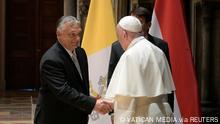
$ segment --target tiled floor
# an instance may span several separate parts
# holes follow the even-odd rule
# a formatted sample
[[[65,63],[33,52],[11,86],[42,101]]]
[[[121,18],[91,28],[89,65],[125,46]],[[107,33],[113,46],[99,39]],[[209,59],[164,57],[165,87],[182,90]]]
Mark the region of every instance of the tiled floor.
[[[14,92],[8,92],[3,95],[0,95],[0,124],[32,124],[32,120],[34,112],[33,112],[35,108],[34,107],[35,105],[36,93],[17,92],[13,91]]]

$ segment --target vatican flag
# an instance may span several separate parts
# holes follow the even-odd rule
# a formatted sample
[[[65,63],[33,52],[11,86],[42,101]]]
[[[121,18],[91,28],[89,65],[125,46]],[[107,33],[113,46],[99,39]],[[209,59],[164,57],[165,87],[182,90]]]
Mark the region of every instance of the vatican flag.
[[[113,14],[112,1],[110,0],[91,0],[87,19],[85,27],[85,29],[82,42],[82,47],[85,49],[88,56],[89,72],[90,85],[90,89],[91,95],[95,96],[99,94],[100,95],[104,96],[105,95],[107,79],[108,66],[110,57],[111,45],[113,42],[117,40],[115,26],[114,18]],[[89,124],[111,124],[110,118],[107,114],[103,116],[95,112],[92,112],[91,116],[90,114]]]

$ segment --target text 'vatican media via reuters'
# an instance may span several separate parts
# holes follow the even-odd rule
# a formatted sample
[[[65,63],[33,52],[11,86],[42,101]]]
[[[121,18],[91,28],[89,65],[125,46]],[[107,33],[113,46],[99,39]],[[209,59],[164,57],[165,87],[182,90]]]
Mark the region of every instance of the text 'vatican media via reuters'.
[[[194,117],[184,118],[168,117],[153,117],[155,118],[151,117],[121,117],[120,120],[122,122],[134,122],[138,123],[149,122],[155,122],[159,123],[170,122],[176,123],[181,122],[185,123],[183,122],[198,123],[200,122],[205,123],[218,123],[219,121],[219,117]]]

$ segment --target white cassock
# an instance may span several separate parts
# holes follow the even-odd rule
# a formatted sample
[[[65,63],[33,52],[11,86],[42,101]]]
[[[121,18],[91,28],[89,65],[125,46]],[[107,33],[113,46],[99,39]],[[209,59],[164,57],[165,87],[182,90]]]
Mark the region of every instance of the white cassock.
[[[175,90],[169,65],[163,52],[158,48],[141,36],[142,37],[135,38],[131,43],[128,48],[121,57],[117,65],[113,74],[108,88],[106,94],[105,98],[109,99],[114,101],[114,124],[127,124],[134,123],[138,124],[151,123],[163,123],[155,119],[160,119],[160,117],[172,117],[172,111],[167,101],[167,94],[169,94],[174,90]]]

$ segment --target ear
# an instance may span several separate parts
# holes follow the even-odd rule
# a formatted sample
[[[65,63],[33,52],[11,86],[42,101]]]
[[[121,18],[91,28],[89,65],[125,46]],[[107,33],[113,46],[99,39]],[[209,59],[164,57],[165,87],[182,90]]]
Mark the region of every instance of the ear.
[[[126,31],[124,29],[122,32],[123,38],[127,38],[127,34],[128,35]]]

